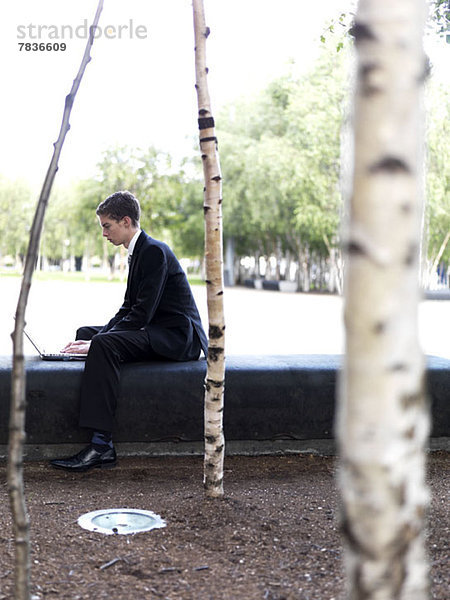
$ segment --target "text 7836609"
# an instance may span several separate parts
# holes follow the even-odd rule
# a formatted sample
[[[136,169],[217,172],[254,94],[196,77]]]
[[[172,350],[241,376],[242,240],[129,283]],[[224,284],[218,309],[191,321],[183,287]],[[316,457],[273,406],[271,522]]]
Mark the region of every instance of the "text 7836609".
[[[52,42],[42,43],[33,42],[35,43],[27,42],[18,42],[19,51],[33,52],[56,51],[65,51],[67,47],[66,43],[62,42]]]

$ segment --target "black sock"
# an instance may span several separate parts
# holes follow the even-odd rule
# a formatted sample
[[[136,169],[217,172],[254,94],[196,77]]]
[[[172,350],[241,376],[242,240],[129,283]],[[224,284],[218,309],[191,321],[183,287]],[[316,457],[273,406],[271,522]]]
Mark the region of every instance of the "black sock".
[[[107,431],[97,430],[93,432],[91,443],[95,450],[99,452],[104,452],[108,448],[113,448],[112,437],[112,433]]]

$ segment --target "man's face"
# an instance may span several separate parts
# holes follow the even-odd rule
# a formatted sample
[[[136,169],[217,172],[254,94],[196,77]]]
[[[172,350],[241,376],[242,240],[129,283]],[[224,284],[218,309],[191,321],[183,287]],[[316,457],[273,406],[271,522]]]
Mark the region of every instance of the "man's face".
[[[105,216],[100,215],[98,218],[102,229],[102,235],[108,239],[108,241],[117,246],[125,243],[129,241],[129,237],[130,227],[126,217],[118,221]]]

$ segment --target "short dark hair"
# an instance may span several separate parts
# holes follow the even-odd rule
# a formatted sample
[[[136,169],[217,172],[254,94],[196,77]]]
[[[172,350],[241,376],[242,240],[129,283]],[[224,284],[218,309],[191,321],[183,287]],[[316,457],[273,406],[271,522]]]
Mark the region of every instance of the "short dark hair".
[[[96,209],[96,214],[110,217],[112,219],[119,221],[127,215],[132,220],[133,226],[137,227],[139,223],[141,211],[139,202],[135,196],[129,191],[117,191],[105,199]]]

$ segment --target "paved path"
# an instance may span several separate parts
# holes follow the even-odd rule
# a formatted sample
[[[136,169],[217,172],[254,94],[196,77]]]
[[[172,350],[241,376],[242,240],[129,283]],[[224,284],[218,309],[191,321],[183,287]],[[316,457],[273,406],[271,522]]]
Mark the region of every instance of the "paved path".
[[[243,288],[225,288],[226,332],[226,353],[231,354],[328,354],[343,353],[342,299],[336,296],[299,294],[291,294]],[[105,323],[120,307],[126,285],[119,283],[40,282],[36,280],[32,286],[27,312],[28,330],[49,350],[59,348],[72,338],[77,327],[86,324],[92,325]],[[419,314],[420,338],[425,353],[450,358],[450,300],[429,300],[421,302]],[[20,283],[19,278],[0,278],[2,313],[0,325],[0,355],[10,354],[12,345],[10,339]],[[193,286],[203,323],[207,324],[206,289],[201,286]],[[26,342],[25,351],[28,355],[34,353],[33,347]]]

